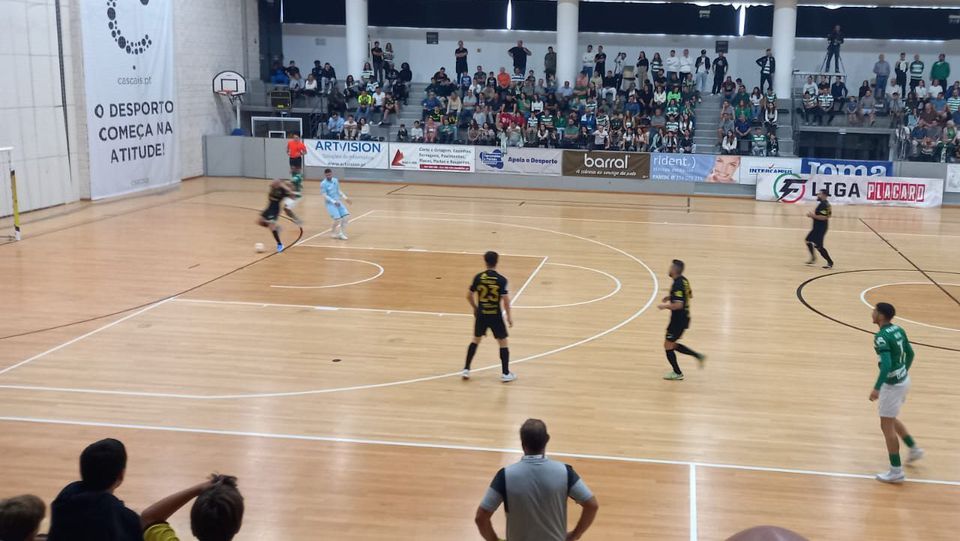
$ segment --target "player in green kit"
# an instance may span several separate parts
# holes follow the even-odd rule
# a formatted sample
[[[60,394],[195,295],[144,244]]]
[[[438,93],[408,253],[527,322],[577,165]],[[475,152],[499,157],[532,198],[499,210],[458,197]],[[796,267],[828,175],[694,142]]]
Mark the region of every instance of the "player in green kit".
[[[289,183],[294,189],[292,194],[284,199],[283,203],[284,209],[284,213],[292,219],[297,226],[302,225],[302,221],[293,211],[293,209],[302,197],[302,193],[303,175],[301,169],[293,169]]]
[[[905,479],[901,464],[898,435],[909,447],[908,464],[923,457],[924,451],[918,447],[905,426],[897,417],[904,402],[910,386],[909,370],[914,358],[914,352],[904,330],[891,322],[895,315],[895,307],[887,303],[878,303],[872,314],[873,322],[880,327],[874,338],[874,348],[879,357],[879,374],[869,397],[870,401],[878,401],[881,425],[889,455],[891,466],[890,471],[876,475],[877,480],[888,483],[901,483]]]

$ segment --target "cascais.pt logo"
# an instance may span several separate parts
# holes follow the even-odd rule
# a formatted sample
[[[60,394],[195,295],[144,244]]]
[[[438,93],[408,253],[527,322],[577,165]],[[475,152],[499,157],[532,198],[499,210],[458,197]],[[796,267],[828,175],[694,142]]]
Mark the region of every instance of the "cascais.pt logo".
[[[151,0],[106,0],[107,8],[106,13],[108,21],[108,27],[114,40],[120,48],[130,55],[139,55],[144,53],[153,43],[149,35],[145,34],[137,40],[134,41],[123,34],[121,27],[117,6],[118,2],[123,2],[128,5],[138,1],[144,6],[148,5]]]
[[[777,177],[773,185],[774,194],[777,198],[777,201],[788,203],[795,203],[802,200],[806,193],[806,189],[807,180],[802,178],[797,173],[783,173]]]

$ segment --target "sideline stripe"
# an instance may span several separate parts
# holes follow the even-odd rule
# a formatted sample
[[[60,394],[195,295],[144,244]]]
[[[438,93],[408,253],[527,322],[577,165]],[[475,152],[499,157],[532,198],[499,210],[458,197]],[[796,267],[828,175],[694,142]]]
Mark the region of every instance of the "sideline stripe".
[[[696,470],[697,464],[691,463],[689,467],[689,509],[690,531],[690,541],[698,541],[698,524],[697,501],[697,474]]]
[[[243,431],[118,423],[6,416],[0,416],[0,422],[11,422],[137,430],[165,432],[288,440],[414,448],[522,455],[522,449],[474,446],[402,441],[378,440],[355,438]],[[837,478],[860,479],[875,481],[873,475],[863,474],[754,466],[697,462],[678,460],[667,460],[620,456],[559,452],[550,452],[550,456],[576,459],[662,465],[686,466],[694,472],[693,468],[724,469],[744,471],[817,476]],[[912,478],[908,477],[905,482],[947,486],[960,486],[960,481],[955,481]]]

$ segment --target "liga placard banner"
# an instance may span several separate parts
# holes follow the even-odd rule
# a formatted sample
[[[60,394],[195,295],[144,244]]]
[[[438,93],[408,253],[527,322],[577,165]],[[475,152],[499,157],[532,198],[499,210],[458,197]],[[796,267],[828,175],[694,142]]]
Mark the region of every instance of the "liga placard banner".
[[[556,176],[561,175],[562,150],[558,149],[528,148],[509,148],[504,150],[499,147],[475,147],[476,157],[475,172],[490,173],[504,173],[525,175]]]
[[[562,171],[563,175],[568,176],[613,178],[635,180],[645,180],[650,178],[650,154],[629,152],[589,151],[563,150]]]
[[[740,166],[738,183],[743,184],[756,185],[760,176],[766,174],[771,174],[778,175],[786,173],[800,173],[802,162],[800,158],[756,157],[742,157]]]
[[[788,204],[799,203],[813,203],[816,199],[816,194],[822,189],[827,190],[831,203],[839,204],[889,206],[927,208],[941,207],[943,199],[944,180],[940,179],[864,176],[828,175],[804,175],[789,173],[782,174],[764,174],[759,177],[756,190],[756,199],[763,201],[777,201]]]
[[[741,156],[725,155],[712,155],[665,153],[652,153],[650,157],[650,178],[654,180],[695,182],[730,183],[737,183],[742,160]]]
[[[945,191],[950,192],[960,192],[960,164],[949,164],[947,167],[946,184]]]
[[[180,181],[173,24],[173,0],[156,0],[145,2],[105,1],[80,1],[88,133],[91,198],[96,199],[169,185]]]
[[[474,146],[407,143],[389,143],[389,150],[390,160],[389,169],[432,171],[461,172],[475,172],[475,166]]]
[[[318,167],[347,168],[387,169],[389,160],[389,143],[377,141],[308,140],[304,141],[307,151],[304,162],[306,166]]]

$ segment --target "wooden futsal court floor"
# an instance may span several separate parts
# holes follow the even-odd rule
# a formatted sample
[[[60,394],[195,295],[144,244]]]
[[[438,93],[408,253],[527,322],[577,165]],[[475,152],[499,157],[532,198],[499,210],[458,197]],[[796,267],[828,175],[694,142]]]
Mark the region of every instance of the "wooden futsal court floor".
[[[90,441],[113,436],[127,443],[131,461],[119,497],[136,510],[215,471],[237,475],[248,506],[240,539],[478,540],[472,516],[496,469],[519,459],[517,428],[528,417],[544,418],[552,436],[548,454],[574,465],[600,500],[600,516],[585,540],[720,540],[751,525],[778,524],[816,540],[947,540],[960,530],[960,431],[956,400],[960,371],[960,211],[835,207],[826,244],[838,264],[831,272],[804,266],[808,208],[729,199],[344,183],[354,213],[347,242],[332,240],[317,183],[309,181],[299,210],[307,221],[300,242],[279,255],[254,253],[253,244],[272,240],[254,221],[266,201],[266,181],[196,178],[167,193],[51,209],[26,216],[25,241],[0,246],[0,444],[3,496],[32,491],[50,502],[62,486],[76,478],[78,453]],[[868,303],[893,301],[917,351],[912,390],[901,417],[927,452],[902,486],[882,485],[871,477],[888,466],[875,406],[867,400],[877,370]],[[510,347],[518,381],[501,385],[495,342],[482,343],[470,382],[457,377],[472,327],[464,294],[487,249],[499,250],[516,304]],[[667,286],[667,268],[672,258],[684,259],[693,289],[692,326],[682,341],[710,356],[704,371],[681,357],[687,381],[667,382],[662,340],[668,315],[655,309]],[[187,533],[188,513],[180,512],[173,524]],[[289,244],[300,232],[290,224],[282,234]]]

